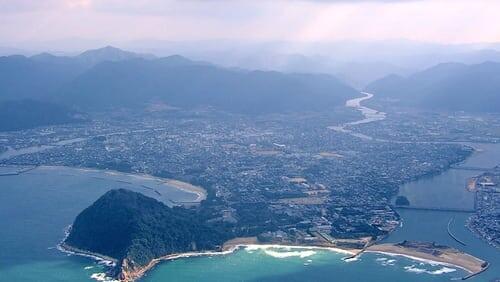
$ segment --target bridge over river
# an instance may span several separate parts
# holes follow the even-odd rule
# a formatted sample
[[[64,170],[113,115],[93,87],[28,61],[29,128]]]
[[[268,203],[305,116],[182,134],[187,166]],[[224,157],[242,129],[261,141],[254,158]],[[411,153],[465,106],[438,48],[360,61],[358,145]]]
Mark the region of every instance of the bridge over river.
[[[418,210],[437,211],[450,212],[455,212],[474,213],[476,209],[471,208],[467,209],[468,208],[461,208],[441,207],[423,207],[413,206],[409,206],[393,205],[395,206],[391,206],[395,209],[399,209]]]
[[[461,170],[478,171],[483,171],[481,172],[487,171],[493,169],[491,168],[487,168],[471,166],[469,166],[453,165],[449,167],[452,169]]]

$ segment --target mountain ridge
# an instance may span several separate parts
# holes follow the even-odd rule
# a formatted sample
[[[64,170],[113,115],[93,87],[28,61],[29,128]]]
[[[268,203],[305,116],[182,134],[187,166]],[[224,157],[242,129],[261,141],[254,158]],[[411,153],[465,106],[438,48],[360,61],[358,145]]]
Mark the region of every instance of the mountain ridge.
[[[393,104],[398,105],[435,110],[456,111],[485,112],[496,112],[500,111],[500,67],[500,63],[494,62],[484,62],[480,64],[470,65],[459,63],[448,63],[440,64],[407,77],[393,76],[388,76],[372,83],[366,87],[365,91],[376,94],[375,98],[380,101],[394,100]]]
[[[225,111],[247,114],[256,114],[282,112],[327,110],[340,105],[346,100],[357,95],[357,91],[332,76],[320,74],[291,74],[269,71],[255,71],[230,69],[204,62],[196,61],[177,55],[159,58],[146,56],[110,47],[87,51],[75,57],[62,57],[44,53],[29,57],[20,56],[0,57],[0,70],[8,74],[0,79],[0,92],[4,93],[2,100],[21,98],[50,101],[86,111],[97,111],[123,107],[134,108],[142,108],[152,101],[158,101],[186,109],[198,107],[211,107]]]

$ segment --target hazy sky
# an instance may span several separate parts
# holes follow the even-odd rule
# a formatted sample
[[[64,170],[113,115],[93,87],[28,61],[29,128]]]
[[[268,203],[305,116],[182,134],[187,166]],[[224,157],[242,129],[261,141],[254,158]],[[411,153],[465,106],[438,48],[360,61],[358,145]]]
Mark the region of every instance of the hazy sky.
[[[333,41],[349,39],[361,40],[406,39],[446,43],[500,42],[500,0],[423,0],[419,1],[361,0],[344,1],[324,0],[177,0],[0,0],[0,44],[12,46],[19,42],[53,41],[73,38],[114,42],[121,42],[146,39],[165,40],[198,40],[211,39],[315,41]]]

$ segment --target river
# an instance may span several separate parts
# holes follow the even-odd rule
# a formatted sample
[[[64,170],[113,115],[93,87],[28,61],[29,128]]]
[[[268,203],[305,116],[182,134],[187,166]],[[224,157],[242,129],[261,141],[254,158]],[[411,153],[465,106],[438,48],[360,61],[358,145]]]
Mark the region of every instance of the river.
[[[466,221],[472,213],[444,211],[432,211],[399,209],[398,212],[401,216],[403,225],[390,235],[385,241],[390,242],[398,242],[404,240],[410,240],[431,241],[451,246],[472,254],[491,263],[490,268],[484,273],[469,281],[490,281],[500,278],[500,251],[483,241],[465,227]],[[411,207],[420,208],[465,209],[474,209],[474,194],[466,190],[466,182],[471,177],[479,174],[482,172],[462,169],[459,167],[470,167],[493,168],[500,163],[500,144],[476,143],[465,143],[475,149],[474,153],[456,168],[450,169],[438,175],[424,178],[403,185],[399,190],[399,195],[408,197]],[[363,114],[364,119],[346,124],[351,125],[378,121],[384,119],[387,115],[361,105],[362,101],[372,98],[372,94],[364,93],[364,97],[350,100],[346,102],[346,106],[355,108]],[[466,246],[461,245],[450,237],[447,231],[447,225],[451,218],[455,219],[450,227],[452,232],[462,241],[466,243]],[[359,133],[350,130],[344,133],[359,137]],[[373,140],[373,137],[362,135],[362,138]]]
[[[70,224],[79,213],[109,189],[123,187],[140,191],[146,186],[156,185],[154,181],[140,176],[112,174],[101,171],[86,171],[68,168],[41,167],[23,174],[0,177],[0,282],[25,281],[93,281],[90,277],[103,272],[104,266],[88,258],[67,255],[54,249],[64,235],[64,228]],[[369,281],[373,282],[404,281],[412,282],[425,281],[446,281],[463,276],[465,272],[457,268],[416,261],[407,258],[368,253],[351,262],[342,261],[343,254],[329,251],[281,248],[277,249],[246,248],[229,255],[180,259],[160,264],[143,278],[142,282],[177,281],[287,281]],[[500,276],[500,252],[473,235],[464,225],[469,213],[410,210],[399,210],[403,225],[390,235],[385,241],[396,242],[406,239],[432,241],[452,246],[491,262],[491,269],[469,281],[492,281]],[[401,187],[400,194],[408,197],[413,205],[455,207],[469,203],[471,194],[464,193],[466,178],[479,172],[452,169],[442,174],[410,183]],[[500,144],[470,144],[479,149],[462,165],[490,167],[500,162]],[[363,97],[347,101],[346,106],[356,108],[363,114],[364,118],[348,125],[378,121],[385,118],[387,114],[362,106],[360,102],[373,97],[365,92]],[[181,191],[172,190],[167,198],[190,201],[194,195]],[[448,236],[446,229],[448,220],[455,217],[451,230],[466,246],[460,245]],[[351,131],[347,133],[360,137],[357,132]],[[361,134],[362,138],[372,138]]]
[[[407,210],[399,209],[398,213],[402,216],[403,226],[392,233],[386,241],[397,242],[405,239],[410,240],[433,241],[454,247],[490,262],[490,269],[469,281],[494,281],[500,278],[500,251],[485,242],[466,228],[466,222],[472,213],[443,211]],[[457,169],[451,169],[441,174],[429,178],[425,178],[403,185],[398,194],[406,196],[413,207],[434,207],[456,209],[472,209],[474,205],[474,194],[465,190],[467,178],[482,173],[478,171],[473,171]],[[469,144],[477,150],[460,166],[493,167],[500,163],[500,144],[482,144],[475,143]],[[461,245],[450,237],[447,232],[447,225],[451,217],[455,219],[450,227],[453,234],[467,245]]]
[[[464,273],[459,269],[418,262],[402,257],[389,257],[385,255],[366,253],[353,262],[341,261],[342,255],[324,251],[314,252],[280,249],[270,252],[263,250],[244,249],[228,256],[182,259],[161,264],[141,279],[145,282],[163,281],[167,279],[175,281],[339,281],[449,281],[462,277]],[[478,238],[465,227],[465,222],[471,213],[413,210],[397,210],[402,219],[402,226],[385,239],[386,242],[399,242],[403,240],[416,240],[434,242],[454,247],[491,262],[490,269],[468,281],[493,281],[500,277],[500,252]],[[456,169],[451,169],[441,174],[409,183],[400,187],[400,195],[407,196],[415,207],[463,208],[473,206],[473,194],[465,191],[465,183],[468,178],[481,172]],[[362,102],[373,97],[371,93],[361,93],[365,96],[347,101],[346,106],[359,110],[364,117],[360,120],[337,126],[331,126],[330,129],[368,140],[387,142],[391,141],[378,139],[362,134],[351,129],[353,125],[379,121],[387,118],[385,113],[363,106]],[[477,149],[461,166],[492,167],[500,163],[500,144],[468,144]],[[449,229],[467,246],[462,246],[450,237],[447,232],[447,226],[451,217],[455,219]]]
[[[373,94],[365,92],[361,92],[364,96],[346,101],[345,106],[349,108],[353,108],[357,110],[361,113],[363,117],[362,119],[340,125],[330,126],[328,128],[335,131],[352,135],[353,136],[367,140],[371,140],[384,141],[384,140],[375,139],[375,138],[355,131],[348,128],[351,126],[373,122],[380,121],[386,118],[386,113],[375,110],[362,105],[361,103],[364,101],[372,98]]]

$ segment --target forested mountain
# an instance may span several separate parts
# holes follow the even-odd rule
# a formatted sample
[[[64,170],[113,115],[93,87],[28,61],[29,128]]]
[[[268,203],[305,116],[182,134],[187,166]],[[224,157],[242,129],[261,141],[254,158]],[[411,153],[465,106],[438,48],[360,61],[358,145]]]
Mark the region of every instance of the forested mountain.
[[[276,72],[251,71],[223,68],[203,62],[196,62],[180,56],[172,56],[160,58],[123,51],[112,47],[88,51],[74,57],[60,57],[44,53],[29,58],[21,56],[0,57],[0,71],[5,74],[0,79],[0,100],[9,100],[23,98],[51,101],[87,111],[96,111],[118,107],[142,108],[154,101],[185,109],[197,107],[211,107],[221,110],[239,113],[253,114],[298,111],[328,110],[337,105],[341,105],[346,99],[358,95],[357,91],[342,83],[332,76],[319,74],[288,74]]]
[[[487,62],[482,64],[472,65],[467,65],[455,63],[440,64],[434,67],[415,74],[406,78],[398,76],[392,75],[376,81],[367,86],[366,91],[376,94],[376,99],[390,101],[399,105],[435,110],[467,111],[476,112],[496,112],[500,111],[500,63]]]
[[[75,78],[84,70],[83,66],[76,64],[71,60],[48,55],[43,55],[43,60],[39,57],[32,59],[22,56],[17,56],[0,57],[0,100],[4,100],[22,99],[26,98],[31,99],[45,99],[59,90],[61,86]],[[48,56],[54,57],[49,60]]]
[[[8,101],[0,102],[0,131],[9,131],[27,129],[41,126],[45,126],[59,124],[80,122],[85,121],[86,117],[80,113],[74,111],[60,105],[44,102],[29,100],[17,100],[15,101]]]
[[[20,99],[24,98],[42,100],[47,99],[59,91],[62,86],[70,82],[85,71],[97,64],[108,61],[117,61],[138,58],[155,58],[151,55],[143,55],[125,51],[111,47],[106,47],[99,49],[86,51],[79,55],[74,57],[60,56],[55,56],[48,53],[43,53],[29,57],[17,55],[0,57],[0,100],[5,100]]]
[[[114,258],[119,261],[118,270],[122,275],[136,271],[149,263],[152,259],[174,253],[184,253],[189,251],[212,250],[218,248],[227,238],[222,234],[201,222],[195,212],[182,208],[170,208],[158,201],[138,193],[123,189],[109,191],[89,207],[80,213],[75,220],[70,233],[65,242],[68,246]]]
[[[220,68],[215,66],[204,64],[195,64],[179,57],[170,57],[156,60],[144,60],[140,59],[117,62],[108,62],[100,64],[81,75],[63,89],[60,94],[62,99],[75,106],[79,106],[85,109],[102,109],[107,107],[122,106],[132,107],[143,106],[149,102],[159,100],[175,107],[188,108],[200,106],[211,106],[221,110],[240,113],[267,113],[271,112],[324,110],[343,103],[346,99],[357,95],[356,91],[328,75],[286,74],[276,72],[246,71]]]

